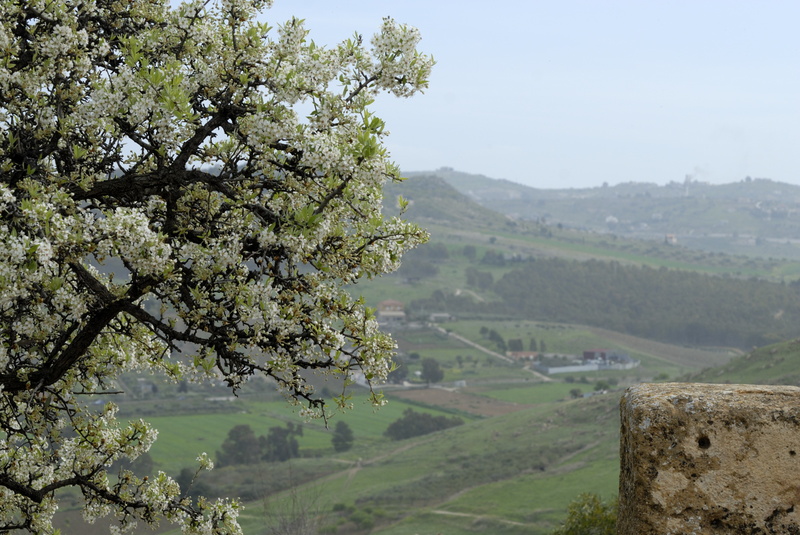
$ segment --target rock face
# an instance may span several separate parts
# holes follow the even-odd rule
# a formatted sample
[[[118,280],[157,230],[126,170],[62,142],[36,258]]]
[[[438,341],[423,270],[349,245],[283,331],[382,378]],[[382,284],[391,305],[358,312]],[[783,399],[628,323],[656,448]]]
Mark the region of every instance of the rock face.
[[[621,460],[618,535],[783,534],[800,534],[800,388],[782,386],[726,385],[667,383],[638,385],[627,390],[621,401]]]

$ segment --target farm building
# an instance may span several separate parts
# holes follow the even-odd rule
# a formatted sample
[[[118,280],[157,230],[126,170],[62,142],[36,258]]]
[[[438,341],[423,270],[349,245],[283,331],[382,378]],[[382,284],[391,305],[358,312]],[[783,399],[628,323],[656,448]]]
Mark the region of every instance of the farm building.
[[[510,357],[516,360],[535,360],[540,354],[536,351],[506,351],[506,356]]]
[[[385,300],[378,303],[377,315],[378,322],[382,324],[395,324],[405,322],[406,316],[403,303],[395,300]]]
[[[583,351],[583,362],[594,361],[600,361],[609,364],[613,363],[624,364],[632,361],[631,357],[627,354],[621,352],[603,349],[594,349],[590,350]]]

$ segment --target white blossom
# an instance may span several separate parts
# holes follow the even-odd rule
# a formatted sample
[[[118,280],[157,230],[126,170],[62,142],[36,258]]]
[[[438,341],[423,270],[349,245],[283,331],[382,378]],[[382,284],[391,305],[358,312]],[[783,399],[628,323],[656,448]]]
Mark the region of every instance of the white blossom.
[[[34,533],[52,533],[51,519],[58,506],[54,488],[78,486],[85,500],[83,515],[89,522],[113,514],[121,519],[111,532],[126,533],[159,517],[176,524],[186,533],[238,533],[239,503],[228,500],[184,502],[176,482],[162,472],[141,480],[130,472],[110,473],[114,461],[142,456],[157,438],[157,431],[143,421],[120,422],[115,404],[88,411],[86,395],[107,390],[121,373],[131,370],[160,372],[169,378],[202,381],[221,374],[234,389],[255,373],[270,376],[303,417],[323,417],[331,409],[299,372],[308,367],[339,375],[360,371],[375,386],[385,379],[395,347],[360,300],[346,291],[358,278],[377,276],[398,268],[403,252],[428,238],[418,226],[381,215],[382,185],[397,174],[382,143],[388,132],[369,107],[380,91],[405,97],[425,89],[433,61],[416,50],[420,37],[417,29],[386,19],[368,47],[353,38],[329,49],[312,44],[301,21],[292,19],[269,27],[255,17],[272,2],[263,0],[190,0],[178,5],[158,0],[133,1],[125,11],[108,2],[63,0],[0,2],[0,337],[0,532],[20,527]],[[211,469],[214,463],[205,452],[196,457],[201,469]]]

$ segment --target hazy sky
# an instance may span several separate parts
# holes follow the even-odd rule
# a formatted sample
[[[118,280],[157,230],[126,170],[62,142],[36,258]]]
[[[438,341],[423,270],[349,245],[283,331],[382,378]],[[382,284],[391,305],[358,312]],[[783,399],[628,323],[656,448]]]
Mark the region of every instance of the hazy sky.
[[[386,15],[419,28],[424,36],[420,49],[437,59],[428,92],[410,99],[383,99],[376,104],[377,114],[386,120],[391,134],[388,144],[394,159],[404,171],[432,170],[444,166],[543,188],[587,187],[631,181],[665,183],[691,175],[702,182],[727,183],[752,175],[800,185],[800,2],[793,0],[710,1],[604,0],[493,1],[449,0],[277,0],[265,17],[271,22],[283,22],[293,15],[304,18],[315,42],[332,44],[349,37],[356,31],[370,37]]]

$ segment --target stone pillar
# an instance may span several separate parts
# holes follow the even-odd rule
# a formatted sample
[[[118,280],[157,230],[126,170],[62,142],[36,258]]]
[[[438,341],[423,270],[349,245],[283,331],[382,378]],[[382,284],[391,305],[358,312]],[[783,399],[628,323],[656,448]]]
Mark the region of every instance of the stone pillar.
[[[638,385],[628,389],[621,400],[621,460],[618,535],[800,534],[800,388],[784,386],[727,385],[664,383]]]

